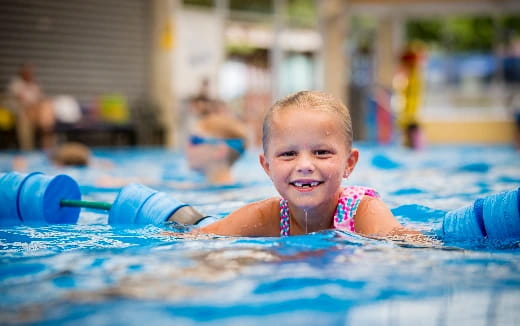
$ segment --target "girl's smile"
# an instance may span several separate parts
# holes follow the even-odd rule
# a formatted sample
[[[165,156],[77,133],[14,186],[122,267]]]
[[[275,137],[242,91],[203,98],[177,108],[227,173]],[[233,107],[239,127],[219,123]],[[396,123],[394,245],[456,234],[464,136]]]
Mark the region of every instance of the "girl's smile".
[[[297,188],[298,191],[305,192],[311,191],[316,187],[323,183],[322,181],[304,180],[300,180],[296,181],[290,182],[290,184]]]

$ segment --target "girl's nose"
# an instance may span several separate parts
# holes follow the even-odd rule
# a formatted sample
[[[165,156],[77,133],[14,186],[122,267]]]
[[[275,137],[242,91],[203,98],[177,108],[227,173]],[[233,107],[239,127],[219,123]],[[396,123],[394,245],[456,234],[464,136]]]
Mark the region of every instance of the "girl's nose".
[[[312,158],[308,155],[302,155],[298,158],[297,167],[297,171],[301,173],[312,173],[314,170],[314,164]]]

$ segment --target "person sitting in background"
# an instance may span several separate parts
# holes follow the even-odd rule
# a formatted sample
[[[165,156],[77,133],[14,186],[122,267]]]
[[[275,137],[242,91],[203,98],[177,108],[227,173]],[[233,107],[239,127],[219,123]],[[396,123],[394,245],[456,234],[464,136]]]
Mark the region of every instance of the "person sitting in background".
[[[186,157],[190,168],[203,174],[208,183],[219,185],[230,184],[234,182],[231,169],[234,163],[239,159],[246,149],[247,133],[245,126],[242,122],[228,115],[220,114],[210,114],[197,121],[190,134],[186,148]]]
[[[45,149],[51,148],[54,144],[55,138],[54,133],[55,117],[52,103],[44,94],[34,77],[32,64],[23,64],[18,71],[18,75],[13,78],[8,87],[9,94],[15,100],[17,108],[17,129],[20,146],[22,150],[30,150],[34,149],[35,132],[38,131],[40,135],[41,147]]]

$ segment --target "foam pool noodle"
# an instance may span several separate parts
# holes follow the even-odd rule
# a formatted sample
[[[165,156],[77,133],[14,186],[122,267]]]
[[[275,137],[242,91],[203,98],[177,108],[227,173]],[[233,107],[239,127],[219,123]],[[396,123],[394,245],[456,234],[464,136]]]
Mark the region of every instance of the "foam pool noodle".
[[[79,216],[80,208],[62,206],[60,202],[61,198],[69,198],[75,200],[81,199],[81,195],[78,184],[69,176],[62,174],[54,176],[48,176],[38,172],[27,174],[23,174],[15,172],[11,172],[4,175],[0,180],[1,194],[2,204],[0,210],[0,216],[3,222],[17,220],[27,223],[76,223]]]
[[[484,238],[505,240],[510,239],[520,239],[520,188],[514,190],[506,191],[475,200],[474,204],[448,212],[443,219],[443,233],[446,239],[463,240],[476,240]]]

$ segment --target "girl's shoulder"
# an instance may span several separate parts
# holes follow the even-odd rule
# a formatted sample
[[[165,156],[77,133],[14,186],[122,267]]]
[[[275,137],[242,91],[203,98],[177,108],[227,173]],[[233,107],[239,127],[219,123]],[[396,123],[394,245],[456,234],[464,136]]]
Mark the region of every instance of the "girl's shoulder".
[[[271,197],[266,199],[265,199],[245,205],[242,209],[244,210],[244,214],[257,216],[260,219],[264,221],[269,221],[274,219],[279,220],[280,202],[280,197]]]
[[[226,217],[205,227],[200,230],[205,233],[211,233],[220,235],[243,236],[275,236],[279,235],[279,198],[275,197],[271,197],[260,201],[249,203],[233,212]]]
[[[395,218],[389,208],[379,196],[364,195],[358,203],[358,207],[355,216],[355,228],[356,232],[366,235],[385,235],[390,234],[394,230],[400,227],[399,223]]]

